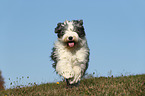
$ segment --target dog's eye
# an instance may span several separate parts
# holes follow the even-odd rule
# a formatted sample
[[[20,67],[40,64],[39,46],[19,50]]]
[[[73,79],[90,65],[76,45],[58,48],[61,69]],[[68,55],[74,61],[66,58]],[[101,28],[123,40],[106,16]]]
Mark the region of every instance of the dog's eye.
[[[76,29],[73,31],[77,32],[80,32],[80,29]]]
[[[57,34],[60,39],[65,33],[64,32],[64,31],[61,30],[58,34]]]
[[[85,35],[84,28],[82,27],[83,28],[79,28],[78,27],[77,32],[79,36],[80,37],[84,37]]]
[[[61,34],[64,34],[64,31],[61,31]]]
[[[82,30],[79,29],[76,31],[80,32]]]
[[[83,31],[80,27],[79,29],[78,27],[77,32],[79,32]]]

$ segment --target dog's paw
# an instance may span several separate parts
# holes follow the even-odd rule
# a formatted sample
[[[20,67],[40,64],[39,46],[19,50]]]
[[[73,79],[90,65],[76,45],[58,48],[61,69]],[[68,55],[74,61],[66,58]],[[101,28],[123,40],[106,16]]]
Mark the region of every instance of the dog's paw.
[[[65,78],[67,79],[75,77],[74,76],[74,71],[63,71],[61,75]]]
[[[81,79],[81,74],[74,76],[73,80],[70,80],[69,83],[71,84],[78,83]]]

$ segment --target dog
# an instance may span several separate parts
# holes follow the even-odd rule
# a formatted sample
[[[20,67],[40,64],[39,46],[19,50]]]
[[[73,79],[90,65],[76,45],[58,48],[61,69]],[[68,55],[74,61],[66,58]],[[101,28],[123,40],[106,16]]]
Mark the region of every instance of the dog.
[[[63,23],[58,23],[56,28],[55,29],[55,33],[57,34],[58,38],[58,39],[54,44],[54,46],[52,50],[51,57],[51,58],[54,62],[52,65],[56,72],[57,73],[62,76],[66,79],[67,85],[69,85],[78,84],[83,76],[84,76],[86,71],[88,67],[89,58],[90,52],[85,35],[85,31],[83,25],[83,20],[75,20],[69,21],[67,20]]]

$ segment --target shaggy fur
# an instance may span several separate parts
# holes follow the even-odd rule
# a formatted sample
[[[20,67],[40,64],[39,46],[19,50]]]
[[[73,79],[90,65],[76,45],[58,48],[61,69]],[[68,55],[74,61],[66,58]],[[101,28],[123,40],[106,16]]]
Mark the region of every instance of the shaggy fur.
[[[89,56],[89,50],[87,42],[85,35],[85,33],[83,25],[83,21],[81,20],[77,20],[67,21],[67,20],[63,23],[58,23],[56,28],[55,29],[55,33],[57,33],[58,39],[55,43],[53,48],[52,50],[51,57],[53,61],[54,61],[53,66],[58,74],[64,77],[66,80],[68,84],[75,84],[79,82],[84,75],[87,68],[88,68]]]

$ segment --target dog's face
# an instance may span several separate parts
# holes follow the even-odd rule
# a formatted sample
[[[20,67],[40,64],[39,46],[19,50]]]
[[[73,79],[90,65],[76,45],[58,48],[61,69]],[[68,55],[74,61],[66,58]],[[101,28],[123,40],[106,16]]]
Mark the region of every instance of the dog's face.
[[[67,20],[63,23],[58,23],[56,28],[55,29],[55,33],[57,33],[58,39],[64,42],[64,44],[65,42],[67,46],[71,48],[75,46],[78,41],[82,39],[85,35],[85,33],[83,25],[83,21],[81,20],[77,20],[67,21]]]

